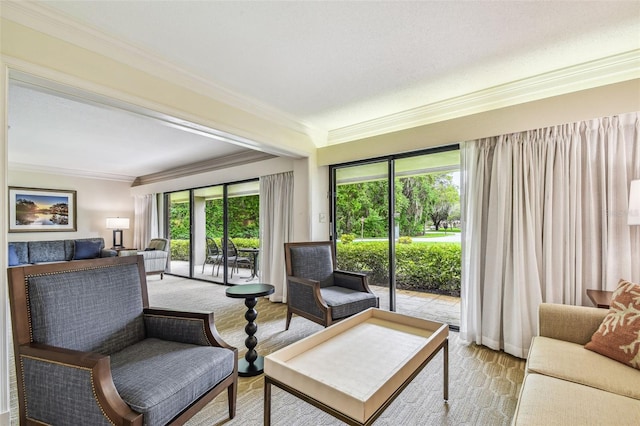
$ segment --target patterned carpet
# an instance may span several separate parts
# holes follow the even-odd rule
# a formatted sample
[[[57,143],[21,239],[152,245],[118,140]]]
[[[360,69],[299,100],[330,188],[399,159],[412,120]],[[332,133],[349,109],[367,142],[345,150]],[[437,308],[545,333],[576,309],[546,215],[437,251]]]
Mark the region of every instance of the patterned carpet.
[[[381,425],[507,425],[511,422],[524,372],[525,361],[506,354],[474,345],[467,345],[459,341],[458,333],[452,332],[450,336],[449,369],[450,373],[449,402],[445,403],[442,398],[442,355],[438,354],[373,424]],[[218,332],[230,344],[237,347],[242,357],[245,352],[245,307],[242,299],[227,298],[222,285],[167,276],[162,280],[157,276],[148,276],[150,306],[184,310],[213,311]],[[226,393],[220,395],[189,421],[186,426],[240,425],[244,426],[263,425],[263,376],[247,378],[239,377],[239,383],[236,418],[228,420],[227,400]],[[258,354],[265,355],[321,330],[321,326],[294,315],[289,331],[284,331],[286,306],[261,299],[256,307],[258,314],[257,322]],[[276,387],[272,387],[272,425],[277,426],[310,425],[343,425],[340,421]],[[11,379],[11,410],[12,424],[16,424],[15,374]]]
[[[376,421],[374,425],[507,425],[511,422],[524,372],[525,361],[506,354],[475,345],[460,343],[457,332],[450,335],[450,400],[445,404],[442,398],[442,355],[438,354]],[[237,347],[242,357],[246,350],[244,344],[245,307],[242,299],[231,299],[224,296],[224,286],[170,277],[161,280],[155,277],[148,277],[150,305],[180,309],[211,310],[215,312],[216,326],[220,334],[228,343]],[[227,396],[220,395],[186,424],[190,426],[233,425],[261,425],[263,421],[263,376],[239,379],[237,414],[233,420],[227,420]],[[258,330],[258,354],[265,355],[323,329],[322,327],[305,319],[294,316],[289,331],[284,331],[286,306],[261,299],[256,307]],[[310,425],[343,425],[340,421],[276,387],[272,387],[272,422],[273,426]]]

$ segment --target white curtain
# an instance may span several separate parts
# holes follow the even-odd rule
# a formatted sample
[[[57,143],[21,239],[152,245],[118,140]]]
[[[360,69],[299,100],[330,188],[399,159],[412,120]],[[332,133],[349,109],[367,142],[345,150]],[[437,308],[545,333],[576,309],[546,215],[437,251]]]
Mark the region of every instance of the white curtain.
[[[261,282],[274,285],[276,291],[268,298],[273,302],[287,302],[284,251],[284,243],[289,242],[292,234],[293,186],[293,171],[260,177],[260,260],[259,277]]]
[[[640,231],[627,225],[628,192],[631,180],[640,178],[640,121],[637,113],[627,114],[472,141],[462,144],[462,188],[463,234],[461,337],[468,342],[473,342],[520,357],[526,357],[532,337],[537,333],[538,307],[541,302],[587,305],[586,289],[613,290],[620,278],[640,281]]]
[[[134,213],[135,217],[134,242],[134,247],[141,249],[145,248],[151,239],[158,237],[159,233],[158,226],[158,222],[157,199],[155,194],[148,194],[144,195],[136,195],[134,199]]]

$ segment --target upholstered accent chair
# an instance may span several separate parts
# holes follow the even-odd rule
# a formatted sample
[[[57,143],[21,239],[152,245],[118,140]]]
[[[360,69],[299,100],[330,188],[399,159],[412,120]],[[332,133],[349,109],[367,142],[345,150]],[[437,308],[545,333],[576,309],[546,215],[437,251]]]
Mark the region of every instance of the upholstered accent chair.
[[[195,313],[149,308],[142,255],[14,267],[8,269],[9,287],[19,407],[20,424],[85,425],[149,425],[182,424],[221,392],[227,390],[229,417],[235,417],[237,388],[237,349],[226,344],[217,333],[213,320],[213,313]]]
[[[145,251],[127,250],[121,250],[119,254],[121,256],[129,256],[142,255],[144,259],[145,270],[147,275],[155,274],[159,274],[162,280],[167,266],[169,255],[169,240],[164,238],[153,238],[144,250]]]
[[[372,307],[379,307],[379,299],[369,288],[366,275],[361,273],[341,271],[336,269],[335,247],[329,240],[321,242],[306,242],[284,243],[287,281],[287,307],[286,330],[290,327],[291,318],[294,313],[326,327],[339,320],[343,319]]]

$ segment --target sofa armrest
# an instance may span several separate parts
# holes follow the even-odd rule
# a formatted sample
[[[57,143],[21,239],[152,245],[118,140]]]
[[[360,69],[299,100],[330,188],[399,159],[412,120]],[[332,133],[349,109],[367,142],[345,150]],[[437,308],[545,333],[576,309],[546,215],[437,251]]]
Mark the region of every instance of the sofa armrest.
[[[100,253],[100,257],[102,258],[109,257],[116,257],[118,256],[118,252],[116,250],[106,249],[102,249]]]
[[[237,352],[236,348],[226,343],[218,333],[214,323],[214,316],[213,312],[188,312],[164,309],[148,308],[144,308],[144,320],[146,333],[146,337],[204,346],[213,346],[230,349]]]
[[[143,415],[134,411],[121,399],[114,385],[111,374],[109,356],[90,352],[74,351],[36,343],[20,345],[18,352],[19,360],[18,388],[20,404],[26,404],[26,409],[21,411],[21,416],[28,411],[30,419],[41,421],[45,424],[60,422],[67,424],[86,424],[87,419],[92,419],[96,422],[126,425],[143,425]],[[27,424],[26,419],[20,418],[20,424]]]
[[[542,303],[539,308],[539,334],[542,336],[566,341],[583,345],[589,342],[593,334],[599,327],[602,321],[607,314],[609,310],[597,308],[558,304]]]

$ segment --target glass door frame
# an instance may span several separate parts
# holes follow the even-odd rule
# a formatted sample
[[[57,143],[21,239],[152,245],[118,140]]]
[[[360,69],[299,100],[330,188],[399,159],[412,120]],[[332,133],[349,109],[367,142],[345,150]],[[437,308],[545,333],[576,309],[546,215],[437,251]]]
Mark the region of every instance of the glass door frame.
[[[223,283],[216,282],[194,277],[194,263],[195,245],[193,244],[194,234],[194,218],[195,192],[199,189],[207,188],[215,186],[221,186],[223,194],[223,236],[221,249],[225,257],[227,254],[228,224],[228,187],[239,184],[250,182],[259,182],[259,178],[252,178],[243,180],[209,185],[205,185],[198,187],[171,191],[163,193],[163,215],[164,220],[163,229],[164,235],[170,236],[170,197],[172,193],[189,191],[189,199],[190,207],[189,216],[190,220],[189,237],[189,272],[188,276],[179,275],[171,273],[167,274],[186,278],[226,285],[233,285],[228,282],[228,265],[226,261],[223,261]]]
[[[458,143],[449,145],[401,154],[394,154],[386,156],[363,160],[331,165],[329,167],[330,217],[330,224],[329,235],[336,251],[337,236],[336,222],[337,210],[336,200],[337,194],[337,180],[336,175],[338,169],[364,165],[374,163],[387,162],[388,166],[387,185],[388,213],[388,230],[389,254],[388,263],[389,285],[389,307],[390,311],[396,311],[396,272],[395,227],[395,160],[445,152],[459,150],[460,147]]]

